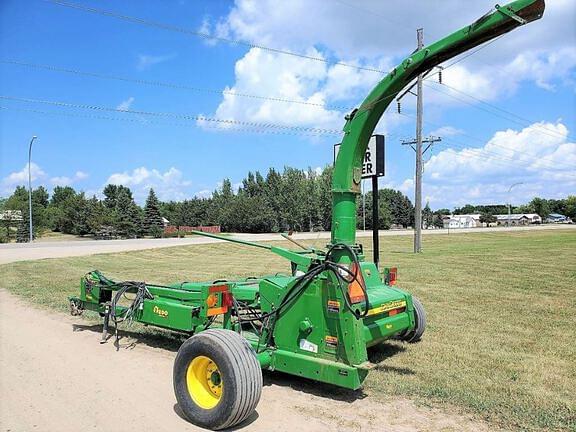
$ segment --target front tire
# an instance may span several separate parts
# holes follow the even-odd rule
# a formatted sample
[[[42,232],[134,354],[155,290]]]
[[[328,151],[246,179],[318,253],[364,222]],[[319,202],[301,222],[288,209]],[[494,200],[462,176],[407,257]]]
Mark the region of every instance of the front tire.
[[[235,332],[223,329],[209,329],[189,338],[180,348],[175,360],[173,374],[174,391],[180,408],[185,416],[193,423],[206,428],[217,430],[231,427],[242,422],[252,414],[260,399],[263,382],[261,369],[254,351],[245,339]]]

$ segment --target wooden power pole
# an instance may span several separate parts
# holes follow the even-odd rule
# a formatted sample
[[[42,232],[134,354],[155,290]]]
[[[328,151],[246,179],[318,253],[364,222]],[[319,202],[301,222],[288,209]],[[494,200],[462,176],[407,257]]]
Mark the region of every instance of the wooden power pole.
[[[426,74],[422,73],[418,75],[416,84],[417,92],[417,108],[416,131],[416,136],[415,140],[401,142],[404,145],[411,145],[416,154],[415,173],[415,200],[414,253],[421,253],[422,219],[422,191],[423,155],[430,147],[435,142],[441,141],[441,138],[435,137],[430,137],[423,140],[422,135],[423,111],[423,79]],[[422,49],[424,45],[423,40],[423,28],[417,29],[417,42],[418,50]],[[398,100],[408,92],[412,93],[410,88],[400,96]],[[427,143],[428,145],[423,151],[423,143]]]

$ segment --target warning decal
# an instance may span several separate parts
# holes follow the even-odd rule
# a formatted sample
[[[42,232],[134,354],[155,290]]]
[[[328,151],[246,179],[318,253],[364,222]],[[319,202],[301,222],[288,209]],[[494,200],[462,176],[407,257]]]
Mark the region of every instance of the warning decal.
[[[338,301],[332,300],[328,300],[327,305],[328,312],[338,313],[340,310],[340,302]]]
[[[327,347],[331,348],[336,349],[338,345],[338,341],[337,337],[327,335],[325,338],[325,342]]]

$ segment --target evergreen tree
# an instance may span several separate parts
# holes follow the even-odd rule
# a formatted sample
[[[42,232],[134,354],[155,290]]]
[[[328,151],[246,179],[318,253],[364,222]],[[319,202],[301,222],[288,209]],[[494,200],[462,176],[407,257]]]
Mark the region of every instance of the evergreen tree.
[[[145,234],[151,235],[155,237],[159,237],[162,235],[163,227],[164,227],[163,220],[161,216],[159,207],[160,207],[158,199],[155,194],[153,189],[151,187],[148,197],[146,201],[144,212],[144,221],[143,230]]]
[[[281,209],[282,205],[280,201],[280,191],[282,180],[281,176],[274,168],[270,168],[266,177],[264,191],[266,201],[269,206],[272,213],[273,222],[271,225],[271,232],[278,232],[284,230],[284,222],[282,219],[282,214]]]
[[[66,213],[69,219],[73,221],[73,233],[82,236],[91,233],[89,222],[91,210],[89,203],[86,199],[83,191],[75,197],[73,205],[70,208],[66,209]]]
[[[223,181],[222,187],[214,192],[213,196],[214,210],[214,219],[217,224],[220,225],[223,231],[229,231],[234,223],[234,215],[232,211],[232,205],[235,197],[230,180],[226,178]]]
[[[400,225],[404,227],[407,227],[413,224],[414,216],[414,207],[410,201],[402,192],[395,190],[386,188],[379,191],[379,200],[387,203],[389,209],[391,214],[391,219],[393,224]]]
[[[444,226],[444,224],[443,219],[441,214],[434,213],[433,218],[433,223],[434,227],[439,228],[443,228]]]
[[[427,202],[426,205],[422,211],[422,220],[423,228],[428,228],[432,226],[433,224],[433,213],[429,205],[429,202]]]
[[[379,199],[378,203],[379,207],[378,212],[378,229],[389,229],[392,223],[392,215],[389,206],[389,202],[383,199],[381,193],[379,193]],[[372,200],[372,191],[366,193],[365,201],[366,219],[366,229],[373,229],[372,219],[372,207],[373,209]],[[363,224],[363,217],[362,213],[361,196],[358,200],[357,221],[357,228],[362,230]]]
[[[321,218],[320,224],[324,230],[331,230],[332,214],[332,184],[333,166],[331,165],[326,167],[318,178],[319,184],[319,200],[318,204],[319,208],[318,210]]]
[[[116,197],[116,219],[114,225],[119,235],[128,238],[133,238],[137,237],[140,231],[140,219],[139,208],[135,203],[129,191],[122,189]]]
[[[30,221],[28,213],[24,212],[22,214],[22,220],[19,222],[16,234],[16,242],[21,243],[29,242],[29,221]],[[33,239],[36,238],[33,226]]]

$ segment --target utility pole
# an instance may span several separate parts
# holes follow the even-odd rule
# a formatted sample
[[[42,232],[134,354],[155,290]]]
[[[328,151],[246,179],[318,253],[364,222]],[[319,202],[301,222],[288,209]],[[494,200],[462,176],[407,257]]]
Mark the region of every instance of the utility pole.
[[[442,138],[438,137],[430,136],[427,138],[423,139],[421,135],[421,126],[420,128],[420,137],[416,139],[408,141],[402,141],[401,145],[410,145],[416,153],[415,193],[415,211],[414,252],[417,253],[421,252],[422,207],[422,184],[423,164],[422,162],[423,156],[430,147],[436,142],[440,142]],[[423,144],[428,144],[423,150]],[[421,124],[421,116],[419,116],[420,122],[416,122]]]
[[[441,141],[441,138],[432,136],[426,139],[422,139],[423,107],[423,79],[430,71],[418,75],[416,85],[417,108],[416,131],[416,139],[402,142],[403,145],[410,145],[414,150],[416,154],[415,173],[415,202],[414,253],[421,253],[422,219],[422,193],[423,155],[432,145],[435,142]],[[417,29],[417,49],[420,50],[424,47],[423,38],[423,28]],[[411,91],[414,85],[405,91],[397,98],[398,104],[398,110],[400,113],[400,101],[406,93],[415,94]],[[423,149],[423,143],[428,143],[427,147]]]
[[[416,157],[415,188],[415,224],[414,247],[414,252],[417,253],[421,252],[421,229],[422,225],[421,221],[422,215],[421,196],[422,182],[422,125],[423,103],[423,74],[419,74],[417,80],[417,110],[416,133]],[[417,29],[417,47],[419,51],[423,48],[423,29]]]

